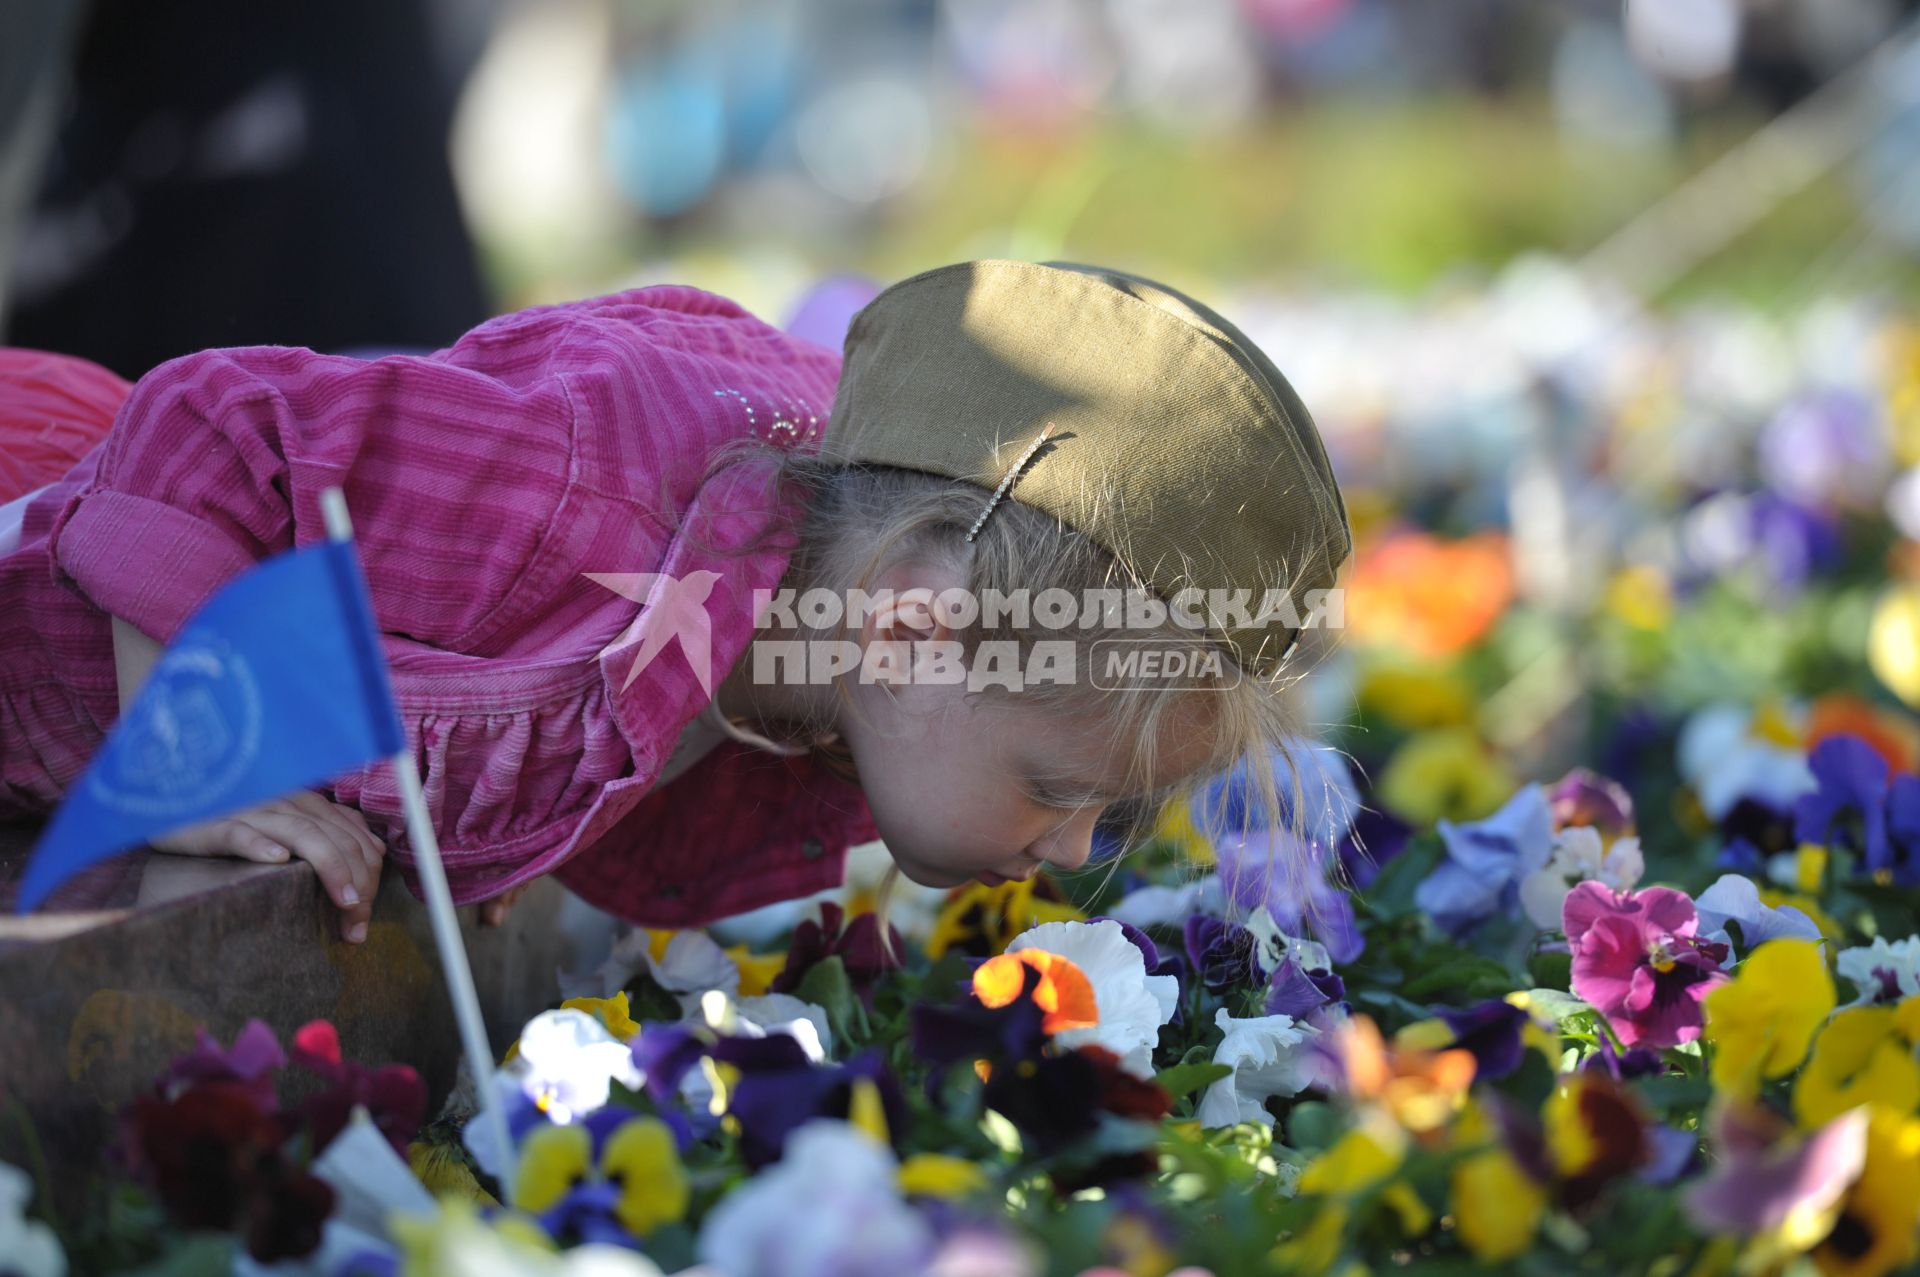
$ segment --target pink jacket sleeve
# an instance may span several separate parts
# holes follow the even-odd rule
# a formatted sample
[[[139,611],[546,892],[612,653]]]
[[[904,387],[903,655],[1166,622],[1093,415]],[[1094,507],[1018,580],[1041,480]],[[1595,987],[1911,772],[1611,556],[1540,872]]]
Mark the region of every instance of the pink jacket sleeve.
[[[531,375],[523,346],[512,365],[496,369],[426,357],[391,357],[370,361],[319,355],[303,349],[265,347],[206,351],[162,365],[137,383],[101,448],[96,479],[62,505],[50,534],[54,577],[161,642],[170,642],[184,621],[219,587],[260,558],[325,538],[318,496],[327,485],[344,486],[382,630],[453,649],[505,601],[566,488],[573,418],[558,379]],[[552,317],[556,341],[565,320]]]

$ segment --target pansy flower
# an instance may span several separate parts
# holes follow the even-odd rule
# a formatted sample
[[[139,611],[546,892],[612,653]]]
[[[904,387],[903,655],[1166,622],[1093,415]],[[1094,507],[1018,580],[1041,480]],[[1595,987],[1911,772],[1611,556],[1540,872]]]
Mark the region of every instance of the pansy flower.
[[[1609,843],[1635,833],[1634,805],[1631,796],[1619,782],[1582,766],[1573,769],[1547,790],[1547,794],[1556,832],[1578,827],[1592,828],[1605,842]]]
[[[686,1216],[691,1191],[672,1131],[660,1120],[607,1108],[582,1123],[566,1126],[546,1125],[531,1132],[519,1150],[511,1199],[516,1207],[538,1217],[549,1235],[563,1246],[601,1242],[626,1245]]]
[[[1803,911],[1791,905],[1770,906],[1763,901],[1759,888],[1752,880],[1738,874],[1724,874],[1694,901],[1703,938],[1731,945],[1731,936],[1727,929],[1728,923],[1737,923],[1740,929],[1741,951],[1748,952],[1769,940],[1780,938],[1820,939],[1820,926]]]
[[[1577,883],[1594,880],[1619,892],[1636,886],[1644,870],[1644,861],[1638,837],[1619,836],[1610,843],[1603,842],[1601,832],[1595,827],[1578,825],[1561,829],[1554,837],[1553,851],[1545,865],[1520,882],[1520,900],[1527,918],[1543,930],[1559,928],[1566,897]]]
[[[840,957],[855,993],[870,1004],[873,987],[887,971],[899,965],[882,942],[878,916],[870,911],[846,921],[839,904],[824,902],[819,920],[805,920],[795,929],[782,968],[768,986],[773,993],[794,993],[814,966],[830,957]],[[893,954],[901,952],[903,942],[897,929],[888,928]]]
[[[1692,901],[1682,892],[1656,887],[1637,892],[1616,892],[1596,882],[1582,883],[1567,896],[1562,924],[1572,952],[1572,992],[1602,1012],[1624,1046],[1672,1047],[1701,1036],[1701,1000],[1728,978],[1720,967],[1727,955],[1726,946],[1697,939],[1698,918]]]
[[[795,1130],[781,1162],[735,1188],[709,1213],[699,1233],[698,1250],[701,1261],[729,1277],[888,1277],[924,1271],[938,1244],[924,1217],[902,1199],[897,1183],[898,1167],[891,1152],[846,1122],[821,1119]]]
[[[301,1112],[316,1152],[324,1150],[348,1123],[356,1106],[365,1109],[380,1132],[401,1156],[418,1133],[426,1112],[427,1092],[420,1075],[409,1066],[393,1063],[374,1070],[343,1058],[337,1031],[328,1021],[314,1020],[296,1031],[292,1045],[293,1062],[325,1079],[327,1087],[303,1102]]]
[[[1196,1117],[1204,1127],[1230,1126],[1249,1121],[1272,1127],[1274,1119],[1265,1106],[1269,1098],[1293,1096],[1322,1078],[1321,1061],[1307,1048],[1317,1033],[1284,1014],[1238,1019],[1222,1007],[1216,1011],[1215,1023],[1223,1035],[1212,1062],[1232,1068],[1231,1074],[1210,1084],[1196,1109]]]
[[[1365,949],[1365,940],[1358,927],[1348,891],[1335,880],[1337,853],[1319,844],[1306,842],[1285,831],[1264,829],[1223,836],[1217,844],[1218,876],[1237,913],[1250,915],[1263,908],[1280,927],[1290,934],[1311,934],[1327,948],[1336,963],[1353,962]]]
[[[1478,1068],[1472,1053],[1463,1049],[1430,1050],[1408,1044],[1387,1044],[1372,1018],[1358,1014],[1332,1029],[1324,1038],[1324,1054],[1333,1062],[1332,1083],[1357,1105],[1378,1107],[1388,1113],[1399,1127],[1423,1136],[1438,1131],[1464,1109],[1467,1093]]]
[[[1489,917],[1513,915],[1520,905],[1520,884],[1547,864],[1554,842],[1552,814],[1542,787],[1529,784],[1516,792],[1495,814],[1481,821],[1460,825],[1443,820],[1437,826],[1446,849],[1446,856],[1416,890],[1416,904],[1442,929],[1457,937]]]
[[[1795,1113],[1802,1127],[1816,1127],[1862,1104],[1873,1104],[1903,1115],[1920,1108],[1920,1061],[1916,1061],[1915,1046],[1920,1040],[1920,996],[1893,1006],[1863,1006],[1839,1012],[1820,1029],[1807,1063],[1795,1080],[1793,1099]]]
[[[1760,945],[1742,961],[1733,980],[1709,992],[1704,1002],[1707,1041],[1711,1048],[1711,1076],[1716,1089],[1738,1098],[1756,1097],[1763,1080],[1790,1074],[1804,1059],[1814,1035],[1836,1004],[1834,987],[1819,945],[1807,940],[1779,939]]]
[[[210,1229],[240,1233],[252,1258],[264,1264],[307,1255],[319,1246],[323,1225],[334,1205],[333,1189],[293,1163],[282,1150],[287,1131],[278,1116],[260,1110],[244,1081],[209,1081],[166,1099],[157,1094],[136,1099],[126,1119],[127,1159],[141,1178],[154,1190],[173,1223],[185,1229]]]
[[[1920,993],[1920,934],[1890,943],[1884,936],[1877,936],[1870,945],[1841,949],[1836,959],[1836,971],[1855,985],[1858,995],[1854,1005],[1897,1002]]]
[[[1561,1204],[1572,1211],[1588,1207],[1610,1183],[1636,1171],[1650,1159],[1654,1151],[1648,1135],[1649,1118],[1635,1096],[1603,1073],[1585,1072],[1564,1076],[1542,1109],[1543,1127]]]
[[[1832,1228],[1811,1252],[1816,1265],[1826,1277],[1876,1277],[1902,1269],[1920,1255],[1916,1226],[1920,1224],[1920,1120],[1880,1108],[1868,1108],[1864,1165],[1842,1201]]]
[[[1865,1165],[1867,1115],[1863,1110],[1844,1114],[1803,1137],[1796,1137],[1783,1121],[1761,1106],[1738,1103],[1719,1106],[1711,1117],[1712,1143],[1718,1155],[1711,1174],[1687,1190],[1682,1200],[1689,1220],[1703,1232],[1758,1238],[1767,1251],[1790,1254],[1804,1252],[1830,1233],[1838,1217],[1843,1196]]]
[[[1788,805],[1817,786],[1801,744],[1802,732],[1788,707],[1773,704],[1759,708],[1723,702],[1697,711],[1683,727],[1677,749],[1679,773],[1691,784],[1708,819],[1717,822],[1726,817],[1740,799],[1749,798],[1774,806]]]
[[[11,1271],[22,1277],[66,1277],[67,1259],[58,1238],[46,1224],[27,1218],[26,1209],[34,1188],[31,1176],[11,1165],[0,1163],[0,1243]]]
[[[1029,879],[1019,879],[993,886],[976,883],[954,890],[940,912],[924,948],[927,958],[937,960],[951,949],[985,958],[1000,954],[1016,936],[1039,924],[1083,920],[1084,914],[1066,902],[1048,874],[1040,873]]]
[[[1256,942],[1252,932],[1236,923],[1197,912],[1187,918],[1183,928],[1183,939],[1187,955],[1202,985],[1211,992],[1219,993],[1253,984],[1263,977],[1255,959]]]
[[[1031,949],[1044,950],[1065,959],[1084,974],[1093,991],[1098,1018],[1094,1025],[1067,1029],[1057,1036],[1062,1046],[1069,1048],[1089,1043],[1107,1048],[1121,1059],[1124,1067],[1144,1078],[1153,1076],[1152,1052],[1158,1041],[1160,1027],[1171,1020],[1178,997],[1178,981],[1174,977],[1148,975],[1143,955],[1118,922],[1105,920],[1091,923],[1061,922],[1042,924],[1021,934],[1008,947],[1009,954]]]
[[[180,1095],[194,1087],[209,1082],[231,1083],[244,1092],[261,1111],[271,1113],[279,1108],[274,1076],[288,1061],[272,1029],[260,1019],[250,1019],[237,1034],[231,1048],[224,1048],[202,1027],[195,1028],[196,1048],[173,1059],[157,1084],[157,1093],[169,1097]]]

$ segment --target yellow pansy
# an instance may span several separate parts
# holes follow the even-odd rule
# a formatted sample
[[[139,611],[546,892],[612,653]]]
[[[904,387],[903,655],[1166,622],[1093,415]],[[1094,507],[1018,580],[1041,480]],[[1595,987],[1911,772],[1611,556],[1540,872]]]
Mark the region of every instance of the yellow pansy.
[[[1533,1180],[1504,1149],[1493,1148],[1468,1156],[1454,1167],[1449,1181],[1456,1227],[1462,1241],[1477,1258],[1489,1262],[1504,1262],[1528,1250],[1547,1203],[1546,1190]]]
[[[1036,894],[1046,875],[1037,875],[1034,879],[1013,881],[996,886],[975,883],[951,892],[937,918],[925,946],[926,956],[936,960],[953,947],[998,956],[1015,937],[1041,923],[1057,921],[1085,921],[1085,915],[1071,905]]]
[[[1860,1178],[1847,1195],[1833,1229],[1812,1253],[1816,1267],[1827,1277],[1878,1277],[1902,1268],[1916,1258],[1916,1225],[1920,1223],[1920,1121],[1875,1107],[1869,1111],[1865,1161]]]
[[[601,1159],[601,1172],[607,1180],[618,1185],[621,1191],[613,1211],[624,1227],[637,1237],[645,1237],[658,1228],[684,1219],[690,1203],[690,1184],[671,1129],[654,1117],[636,1117],[622,1124],[608,1140]]]
[[[1183,859],[1196,865],[1209,866],[1216,863],[1216,854],[1212,845],[1200,831],[1193,819],[1190,804],[1184,800],[1174,800],[1162,807],[1151,835],[1152,840],[1170,842],[1177,848]]]
[[[1868,664],[1876,678],[1911,708],[1920,709],[1920,584],[1910,582],[1898,585],[1887,591],[1876,604],[1870,623],[1868,638]]]
[[[890,1134],[883,1101],[878,1088],[870,1078],[854,1079],[850,1089],[848,1122],[882,1147],[890,1147]]]
[[[631,1018],[628,995],[624,990],[609,998],[575,998],[564,1001],[560,1008],[581,1011],[594,1017],[615,1037],[622,1041],[629,1041],[641,1032],[641,1026]],[[517,1038],[507,1049],[502,1058],[503,1063],[510,1063],[518,1057],[519,1042]]]
[[[740,972],[739,997],[760,997],[768,992],[772,982],[785,968],[787,957],[785,953],[753,955],[745,944],[729,947],[724,951],[735,963]]]
[[[1646,631],[1660,631],[1669,624],[1673,610],[1671,585],[1665,573],[1652,565],[1632,565],[1621,569],[1614,574],[1606,587],[1603,606],[1607,612],[1629,626]]]
[[[1336,1197],[1357,1196],[1380,1184],[1396,1172],[1404,1159],[1407,1138],[1392,1121],[1377,1118],[1366,1120],[1344,1133],[1332,1146],[1309,1163],[1300,1176],[1297,1189],[1301,1194]]]
[[[1873,1103],[1898,1114],[1910,1114],[1920,1103],[1920,1062],[1916,1062],[1912,1041],[1901,1030],[1900,1017],[1892,1007],[1863,1007],[1841,1012],[1820,1032],[1806,1067],[1796,1080],[1793,1096],[1795,1113],[1803,1129],[1815,1128],[1863,1103]],[[1902,1005],[1920,1008],[1920,996]]]
[[[1285,1271],[1313,1276],[1328,1272],[1341,1254],[1344,1235],[1350,1212],[1346,1206],[1336,1201],[1328,1201],[1315,1215],[1307,1227],[1276,1247],[1271,1254],[1272,1261]]]
[[[1815,1031],[1836,1005],[1834,985],[1818,942],[1794,939],[1774,939],[1758,946],[1739,966],[1733,980],[1713,990],[1704,1000],[1705,1038],[1712,1048],[1711,1076],[1716,1089],[1744,1098],[1755,1097],[1763,1079],[1784,1076],[1803,1061]]]
[[[1393,663],[1376,664],[1363,675],[1355,692],[1359,707],[1395,725],[1413,731],[1460,726],[1472,722],[1475,704],[1472,688],[1460,674],[1450,666]]]
[[[559,1203],[578,1181],[587,1176],[592,1164],[592,1141],[590,1131],[579,1125],[542,1124],[530,1130],[519,1145],[511,1200],[516,1207],[534,1213],[544,1212]]]
[[[919,1153],[906,1158],[898,1170],[898,1187],[902,1194],[952,1200],[969,1196],[985,1188],[989,1182],[988,1177],[973,1161],[935,1153]]]
[[[534,1271],[550,1266],[556,1253],[553,1243],[535,1221],[521,1214],[500,1213],[483,1220],[475,1203],[459,1197],[439,1198],[434,1213],[417,1215],[394,1213],[387,1223],[400,1252],[400,1277],[443,1277],[448,1273]]]
[[[1383,805],[1397,817],[1417,827],[1428,826],[1443,818],[1456,821],[1476,820],[1495,812],[1514,790],[1514,781],[1473,733],[1462,729],[1450,729],[1414,735],[1398,748],[1381,775],[1378,794]]]
[[[641,1032],[641,1026],[631,1018],[628,994],[623,990],[607,998],[580,998],[568,999],[561,1004],[562,1009],[574,1009],[593,1015],[618,1041],[629,1041]]]

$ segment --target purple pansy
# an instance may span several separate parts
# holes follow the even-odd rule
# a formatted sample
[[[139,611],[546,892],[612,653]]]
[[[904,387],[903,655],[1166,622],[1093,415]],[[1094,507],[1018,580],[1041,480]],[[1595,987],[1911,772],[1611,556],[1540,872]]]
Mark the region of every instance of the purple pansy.
[[[1476,1080],[1497,1080],[1509,1076],[1519,1068],[1524,1058],[1525,1047],[1523,1033],[1529,1019],[1527,1012],[1500,999],[1491,999],[1466,1008],[1438,1007],[1434,1012],[1455,1034],[1454,1046],[1469,1051],[1476,1060]]]
[[[1608,840],[1631,834],[1635,831],[1634,809],[1631,797],[1621,783],[1582,766],[1572,770],[1548,791],[1547,796],[1555,828],[1586,826],[1595,828]]]
[[[1273,971],[1263,1009],[1265,1015],[1287,1015],[1301,1021],[1325,1007],[1344,1000],[1345,984],[1339,976],[1324,968],[1305,968],[1290,954]]]
[[[1697,939],[1698,919],[1693,901],[1682,892],[1660,887],[1618,893],[1598,882],[1580,882],[1568,896],[1563,911],[1563,926],[1572,954],[1572,991],[1604,1014],[1623,1045],[1663,1048],[1698,1039],[1702,1026],[1701,999],[1728,978],[1720,966],[1727,956],[1727,946]]]
[[[1522,787],[1497,812],[1481,821],[1457,825],[1444,819],[1437,824],[1447,855],[1416,890],[1416,903],[1445,931],[1459,937],[1489,917],[1515,915],[1519,909],[1519,883],[1546,864],[1553,847],[1553,816],[1545,792],[1539,784]]]

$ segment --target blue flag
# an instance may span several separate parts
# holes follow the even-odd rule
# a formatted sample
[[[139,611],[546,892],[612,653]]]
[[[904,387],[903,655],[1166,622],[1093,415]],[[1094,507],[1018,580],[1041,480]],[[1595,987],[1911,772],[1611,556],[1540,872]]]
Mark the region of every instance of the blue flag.
[[[17,896],[17,911],[28,912],[74,873],[166,833],[257,805],[398,752],[405,746],[364,580],[351,540],[331,540],[269,559],[225,585],[185,623],[56,812],[33,851]]]

